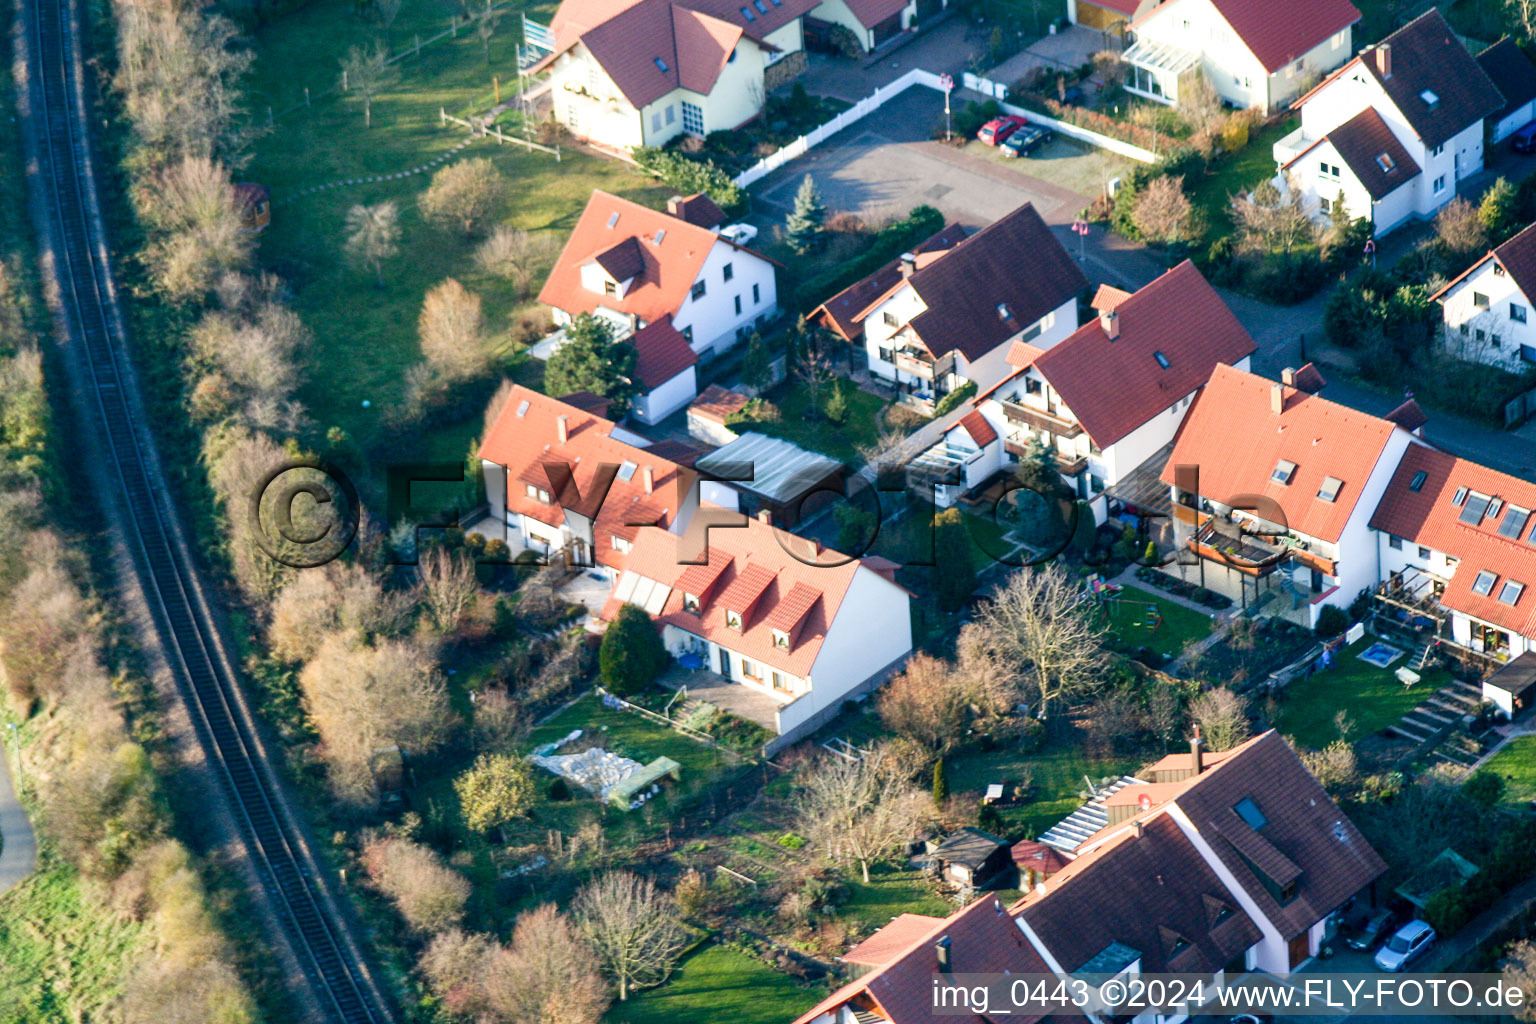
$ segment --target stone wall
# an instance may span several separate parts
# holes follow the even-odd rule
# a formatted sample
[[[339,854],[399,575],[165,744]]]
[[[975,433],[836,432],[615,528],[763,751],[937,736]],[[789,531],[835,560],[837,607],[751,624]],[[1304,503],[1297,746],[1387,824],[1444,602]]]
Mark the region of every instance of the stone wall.
[[[808,66],[808,56],[801,50],[787,55],[764,70],[764,88],[766,92],[772,92],[785,85],[805,72]]]

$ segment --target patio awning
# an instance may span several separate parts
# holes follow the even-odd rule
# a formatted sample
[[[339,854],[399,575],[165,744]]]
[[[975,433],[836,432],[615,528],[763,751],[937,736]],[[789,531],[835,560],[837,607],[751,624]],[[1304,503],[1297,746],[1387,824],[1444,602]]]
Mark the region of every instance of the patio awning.
[[[1179,48],[1167,43],[1145,40],[1139,40],[1122,54],[1122,60],[1132,65],[1156,72],[1178,75],[1198,64],[1201,58],[1198,52]]]

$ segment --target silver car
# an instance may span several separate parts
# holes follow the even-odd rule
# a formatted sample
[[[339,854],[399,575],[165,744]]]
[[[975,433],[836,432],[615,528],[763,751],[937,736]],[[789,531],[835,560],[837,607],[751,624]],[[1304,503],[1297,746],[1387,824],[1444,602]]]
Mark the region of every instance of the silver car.
[[[1397,972],[1405,969],[1432,946],[1436,938],[1435,930],[1423,920],[1414,920],[1398,929],[1377,952],[1374,959],[1376,966],[1384,971]]]

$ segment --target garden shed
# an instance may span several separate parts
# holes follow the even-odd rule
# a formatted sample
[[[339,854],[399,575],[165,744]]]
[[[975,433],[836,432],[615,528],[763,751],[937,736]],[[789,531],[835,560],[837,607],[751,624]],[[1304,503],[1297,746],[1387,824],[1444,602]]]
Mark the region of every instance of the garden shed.
[[[1482,699],[1495,705],[1506,719],[1513,719],[1531,707],[1532,698],[1536,698],[1536,652],[1526,651],[1482,681]]]
[[[930,859],[947,881],[979,889],[1010,884],[1013,864],[1009,842],[979,828],[965,827],[945,839],[930,855]]]

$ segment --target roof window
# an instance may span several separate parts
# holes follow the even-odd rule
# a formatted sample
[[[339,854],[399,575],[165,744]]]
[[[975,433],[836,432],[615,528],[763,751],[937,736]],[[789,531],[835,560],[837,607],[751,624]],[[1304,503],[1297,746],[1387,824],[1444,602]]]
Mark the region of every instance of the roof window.
[[[1433,110],[1437,108],[1439,103],[1439,96],[1431,90],[1425,89],[1420,93],[1420,97],[1426,104],[1429,109]]]
[[[1530,512],[1515,506],[1510,506],[1506,512],[1498,528],[1498,535],[1512,539],[1518,539],[1530,518]]]
[[[669,71],[669,68],[666,62],[660,57],[654,57],[653,61],[655,65],[661,72],[665,73]]]
[[[768,8],[764,0],[754,0],[754,5],[757,9],[759,13],[768,14]]]
[[[607,228],[611,229],[615,227],[618,221],[620,216],[618,211],[613,211],[607,221]]]
[[[1292,478],[1297,468],[1296,463],[1281,458],[1277,463],[1271,475],[1271,481],[1283,484],[1288,484]]]
[[[1455,492],[1452,499],[1453,505],[1460,506],[1465,500],[1469,492],[1467,487],[1459,487]]]
[[[750,22],[755,22],[756,16],[749,7],[742,6],[739,10],[746,20]]]
[[[1317,494],[1318,498],[1331,503],[1335,501],[1342,487],[1342,480],[1328,475],[1324,480]]]
[[[1523,592],[1524,584],[1511,580],[1505,582],[1499,596],[1499,601],[1510,606],[1516,605]]]
[[[1242,820],[1255,830],[1262,829],[1267,823],[1267,819],[1251,798],[1245,797],[1232,807]]]
[[[657,230],[654,240],[654,244],[660,245],[665,236],[666,232],[665,227]]]
[[[1006,321],[1012,317],[1011,311],[1006,303],[998,303],[996,307],[996,311],[1000,319]]]
[[[637,468],[637,464],[632,461],[625,460],[621,465],[617,475],[619,480],[627,482],[631,480]]]
[[[1383,173],[1390,173],[1394,171],[1396,166],[1394,161],[1390,154],[1383,152],[1376,156],[1375,161]]]
[[[1169,360],[1163,352],[1159,350],[1154,352],[1154,357],[1158,364],[1163,369],[1168,369],[1170,366]]]
[[[1421,491],[1427,479],[1427,472],[1421,470],[1415,473],[1409,485],[1409,490],[1416,493]]]
[[[1473,525],[1480,523],[1491,501],[1489,497],[1470,492],[1466,499],[1459,517],[1459,521]]]
[[[1482,570],[1478,574],[1471,588],[1473,593],[1482,596],[1489,595],[1498,577],[1496,573],[1490,570]]]
[[[515,415],[520,418],[524,417],[530,407],[530,402],[527,400],[523,400],[518,407]]]

